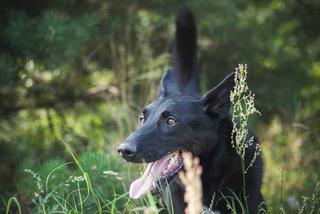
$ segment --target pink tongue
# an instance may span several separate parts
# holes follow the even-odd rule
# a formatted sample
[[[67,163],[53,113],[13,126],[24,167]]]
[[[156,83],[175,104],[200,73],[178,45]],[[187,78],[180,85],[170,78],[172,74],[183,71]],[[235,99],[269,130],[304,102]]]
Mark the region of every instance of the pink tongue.
[[[168,162],[172,155],[168,155],[157,161],[148,164],[144,173],[140,178],[131,183],[129,193],[130,197],[134,199],[138,199],[140,197],[144,195],[149,191],[150,191],[152,187],[154,182],[158,179],[163,171],[166,167]]]

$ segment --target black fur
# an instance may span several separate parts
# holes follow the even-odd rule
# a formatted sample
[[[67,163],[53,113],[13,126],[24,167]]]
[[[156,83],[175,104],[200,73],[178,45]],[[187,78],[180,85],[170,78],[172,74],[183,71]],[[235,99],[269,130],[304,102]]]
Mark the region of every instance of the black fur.
[[[195,20],[191,11],[187,9],[181,10],[176,19],[176,37],[173,52],[173,66],[176,72],[177,76],[178,83],[180,86],[181,91],[185,94],[194,95],[199,95],[200,93],[198,76],[196,55],[197,49],[197,36]]]
[[[159,98],[150,104],[143,110],[141,127],[127,138],[118,150],[127,161],[139,163],[144,161],[151,162],[159,160],[170,152],[187,150],[199,157],[202,168],[203,204],[208,207],[212,205],[213,210],[218,210],[222,213],[231,213],[227,208],[227,203],[223,196],[227,198],[237,195],[244,205],[242,172],[240,159],[231,144],[232,122],[230,116],[230,93],[234,86],[234,74],[230,74],[217,86],[201,97],[199,87],[196,54],[196,27],[192,13],[188,10],[183,10],[177,15],[176,26],[176,32],[173,69],[169,69],[161,80]],[[263,170],[262,160],[259,155],[254,164],[245,175],[245,182],[249,213],[257,213],[259,205],[264,202],[260,192]],[[184,189],[177,174],[169,183],[175,213],[183,213],[185,206],[183,198]],[[245,158],[245,166],[249,165],[254,153],[257,142],[254,136],[254,143],[248,148]],[[177,123],[173,126],[167,123],[168,119],[174,119]],[[243,213],[238,203],[237,208],[238,213]],[[250,132],[248,139],[254,135]]]

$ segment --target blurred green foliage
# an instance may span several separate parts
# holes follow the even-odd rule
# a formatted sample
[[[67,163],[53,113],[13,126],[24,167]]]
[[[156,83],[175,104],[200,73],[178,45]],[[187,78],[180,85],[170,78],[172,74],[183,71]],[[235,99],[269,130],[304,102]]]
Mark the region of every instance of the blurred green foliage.
[[[60,139],[71,146],[89,172],[94,165],[99,174],[90,174],[97,184],[98,192],[111,200],[113,187],[124,194],[128,180],[119,182],[106,179],[101,174],[103,170],[114,170],[129,179],[127,165],[115,155],[116,145],[138,125],[138,115],[141,107],[156,97],[160,77],[171,62],[170,57],[174,32],[174,18],[180,7],[189,6],[194,12],[197,19],[199,36],[198,50],[203,92],[212,87],[240,63],[248,63],[249,85],[256,94],[256,104],[262,116],[251,122],[262,143],[265,165],[264,195],[270,206],[276,211],[282,206],[290,212],[296,209],[289,201],[301,201],[301,196],[311,194],[319,177],[320,137],[319,132],[320,124],[320,2],[316,0],[228,1],[223,0],[177,1],[107,1],[85,0],[78,1],[46,0],[42,1],[2,0],[0,10],[0,191],[4,200],[13,195],[20,199],[24,208],[28,210],[33,208],[31,198],[36,186],[32,184],[33,178],[23,170],[32,169],[44,177],[58,165],[73,161]],[[72,175],[77,175],[76,168],[71,164],[60,170],[52,185],[56,186]],[[61,189],[61,194],[68,189]]]

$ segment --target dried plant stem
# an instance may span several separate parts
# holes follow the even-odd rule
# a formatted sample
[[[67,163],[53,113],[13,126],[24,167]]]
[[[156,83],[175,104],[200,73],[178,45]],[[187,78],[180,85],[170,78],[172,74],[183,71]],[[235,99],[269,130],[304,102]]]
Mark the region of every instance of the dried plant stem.
[[[199,158],[195,157],[196,158],[193,158],[191,153],[183,153],[182,155],[184,163],[185,171],[186,172],[180,172],[179,175],[180,178],[185,187],[185,192],[184,199],[187,204],[185,211],[186,214],[199,214],[201,213],[202,205],[202,184],[200,176],[201,176],[202,170],[201,166],[199,164]]]

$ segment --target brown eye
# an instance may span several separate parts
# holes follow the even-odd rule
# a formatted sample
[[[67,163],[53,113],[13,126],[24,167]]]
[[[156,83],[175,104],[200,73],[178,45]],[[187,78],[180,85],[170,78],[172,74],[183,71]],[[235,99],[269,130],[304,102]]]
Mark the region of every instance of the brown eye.
[[[168,125],[173,126],[177,124],[175,123],[177,123],[175,119],[171,118],[170,118],[166,121]]]

